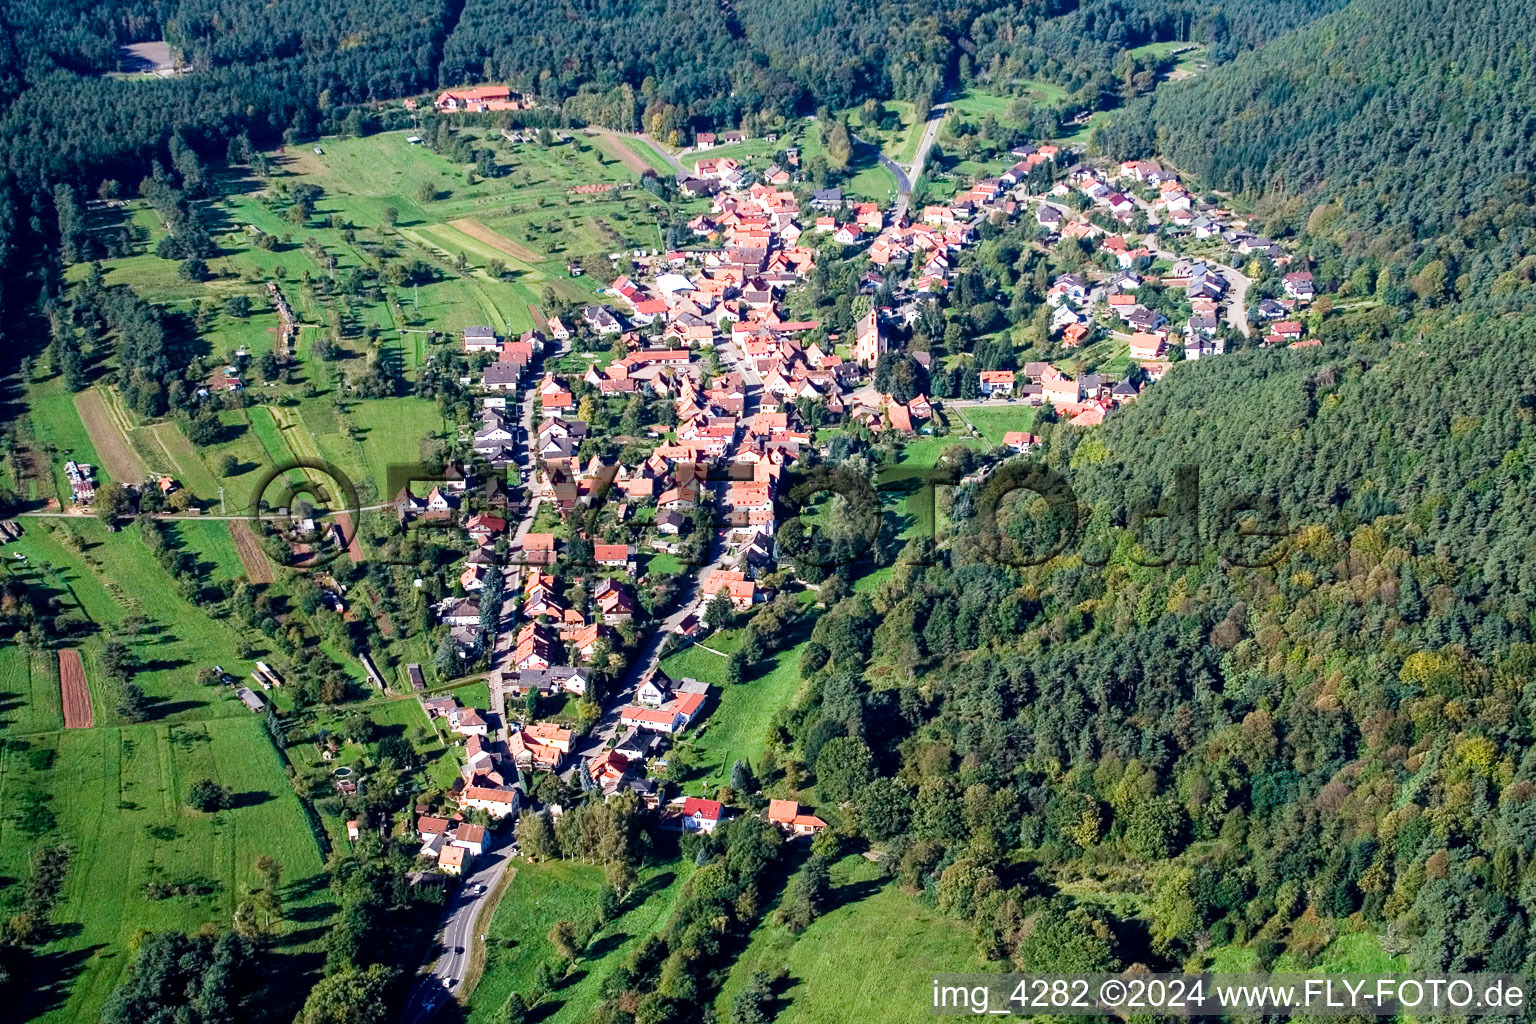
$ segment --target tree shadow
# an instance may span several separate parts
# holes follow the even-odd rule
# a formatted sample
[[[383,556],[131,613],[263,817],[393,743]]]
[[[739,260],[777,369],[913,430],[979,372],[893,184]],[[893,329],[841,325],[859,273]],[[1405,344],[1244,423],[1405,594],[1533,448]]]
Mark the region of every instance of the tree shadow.
[[[885,879],[875,879],[848,883],[833,889],[829,895],[828,911],[863,901],[883,889],[886,883]]]
[[[628,934],[620,932],[616,932],[604,936],[591,944],[582,955],[590,960],[599,960],[620,946],[630,938]]]
[[[229,802],[230,809],[238,809],[256,806],[270,801],[274,799],[273,795],[266,791],[248,791],[232,795]]]

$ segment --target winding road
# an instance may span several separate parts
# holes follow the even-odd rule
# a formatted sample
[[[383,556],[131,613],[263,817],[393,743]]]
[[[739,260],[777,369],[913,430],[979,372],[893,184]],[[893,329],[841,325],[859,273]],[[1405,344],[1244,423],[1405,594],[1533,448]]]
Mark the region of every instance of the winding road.
[[[912,185],[922,174],[943,119],[945,103],[937,103],[931,110],[912,164],[905,170],[882,153],[879,157],[880,162],[896,176],[898,184],[898,197],[893,213],[893,221],[899,221],[906,216],[911,199]]]

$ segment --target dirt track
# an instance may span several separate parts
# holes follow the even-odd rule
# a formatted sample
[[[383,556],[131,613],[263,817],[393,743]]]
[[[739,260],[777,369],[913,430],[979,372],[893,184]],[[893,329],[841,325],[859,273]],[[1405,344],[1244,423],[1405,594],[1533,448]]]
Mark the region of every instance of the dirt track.
[[[343,534],[349,538],[348,555],[353,564],[363,561],[363,553],[349,514],[343,511],[337,511],[333,517],[335,523],[341,530]]]
[[[63,712],[64,727],[68,729],[92,728],[94,722],[91,698],[79,652],[72,649],[63,649],[57,652]]]
[[[606,133],[598,133],[595,137],[598,144],[611,155],[617,158],[628,170],[641,174],[652,170],[649,164],[638,154],[625,145],[620,138]]]
[[[274,582],[275,576],[272,567],[255,536],[248,521],[234,519],[226,521],[238,554],[250,582],[254,583],[267,584]]]
[[[509,239],[476,220],[469,218],[462,218],[448,222],[450,226],[479,241],[517,259],[531,263],[544,262],[548,258]]]
[[[148,471],[115,422],[101,394],[95,388],[76,394],[74,401],[101,463],[100,468],[115,482],[136,484],[148,478]]]

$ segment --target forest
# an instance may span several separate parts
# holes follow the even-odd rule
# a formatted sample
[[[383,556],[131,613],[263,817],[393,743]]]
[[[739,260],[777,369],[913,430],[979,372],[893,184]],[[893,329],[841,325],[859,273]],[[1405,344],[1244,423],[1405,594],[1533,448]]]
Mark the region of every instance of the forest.
[[[1174,84],[1115,113],[1095,134],[1096,145],[1111,156],[1164,155],[1211,187],[1262,198],[1267,231],[1305,233],[1321,249],[1406,263],[1410,277],[1438,264],[1420,288],[1437,301],[1498,298],[1531,281],[1536,270],[1531,192],[1536,156],[1536,58],[1522,12],[1494,2],[1451,3],[1446,0],[1359,0],[1206,76]]]
[[[841,803],[897,882],[972,925],[981,955],[1038,971],[1202,964],[1214,948],[1245,944],[1265,969],[1282,956],[1308,967],[1354,914],[1415,969],[1529,970],[1536,753],[1531,738],[1536,584],[1526,550],[1533,510],[1536,325],[1467,317],[1426,323],[1417,339],[1384,343],[1368,330],[1331,353],[1243,351],[1175,373],[1095,433],[1047,425],[1040,462],[1070,482],[1081,528],[1063,556],[1034,569],[989,555],[988,531],[1025,543],[1036,532],[1039,508],[997,499],[1005,472],[941,499],[955,536],[943,549],[917,538],[900,551],[892,579],[872,593],[846,595],[820,619],[800,663],[811,690],[776,719],[773,749],[755,769],[762,785],[814,783],[824,803]],[[1241,568],[1221,539],[1224,512],[1267,504],[1286,541],[1273,568]],[[1130,919],[1066,893],[1129,884],[1145,897],[1144,910]],[[1183,506],[1170,494],[1177,466],[1199,469],[1199,501]],[[1152,534],[1138,515],[1156,509],[1185,537]]]

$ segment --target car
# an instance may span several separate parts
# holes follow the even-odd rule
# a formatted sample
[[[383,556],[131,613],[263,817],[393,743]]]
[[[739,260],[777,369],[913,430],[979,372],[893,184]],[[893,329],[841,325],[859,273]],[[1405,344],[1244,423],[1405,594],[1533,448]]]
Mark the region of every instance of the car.
[[[476,895],[484,893],[486,887],[482,884],[477,884],[472,887],[471,892]]]
[[[445,989],[452,990],[456,979],[449,977],[443,979],[443,985]]]
[[[462,955],[464,952],[464,947],[460,946],[455,946],[454,951],[455,955]]]

